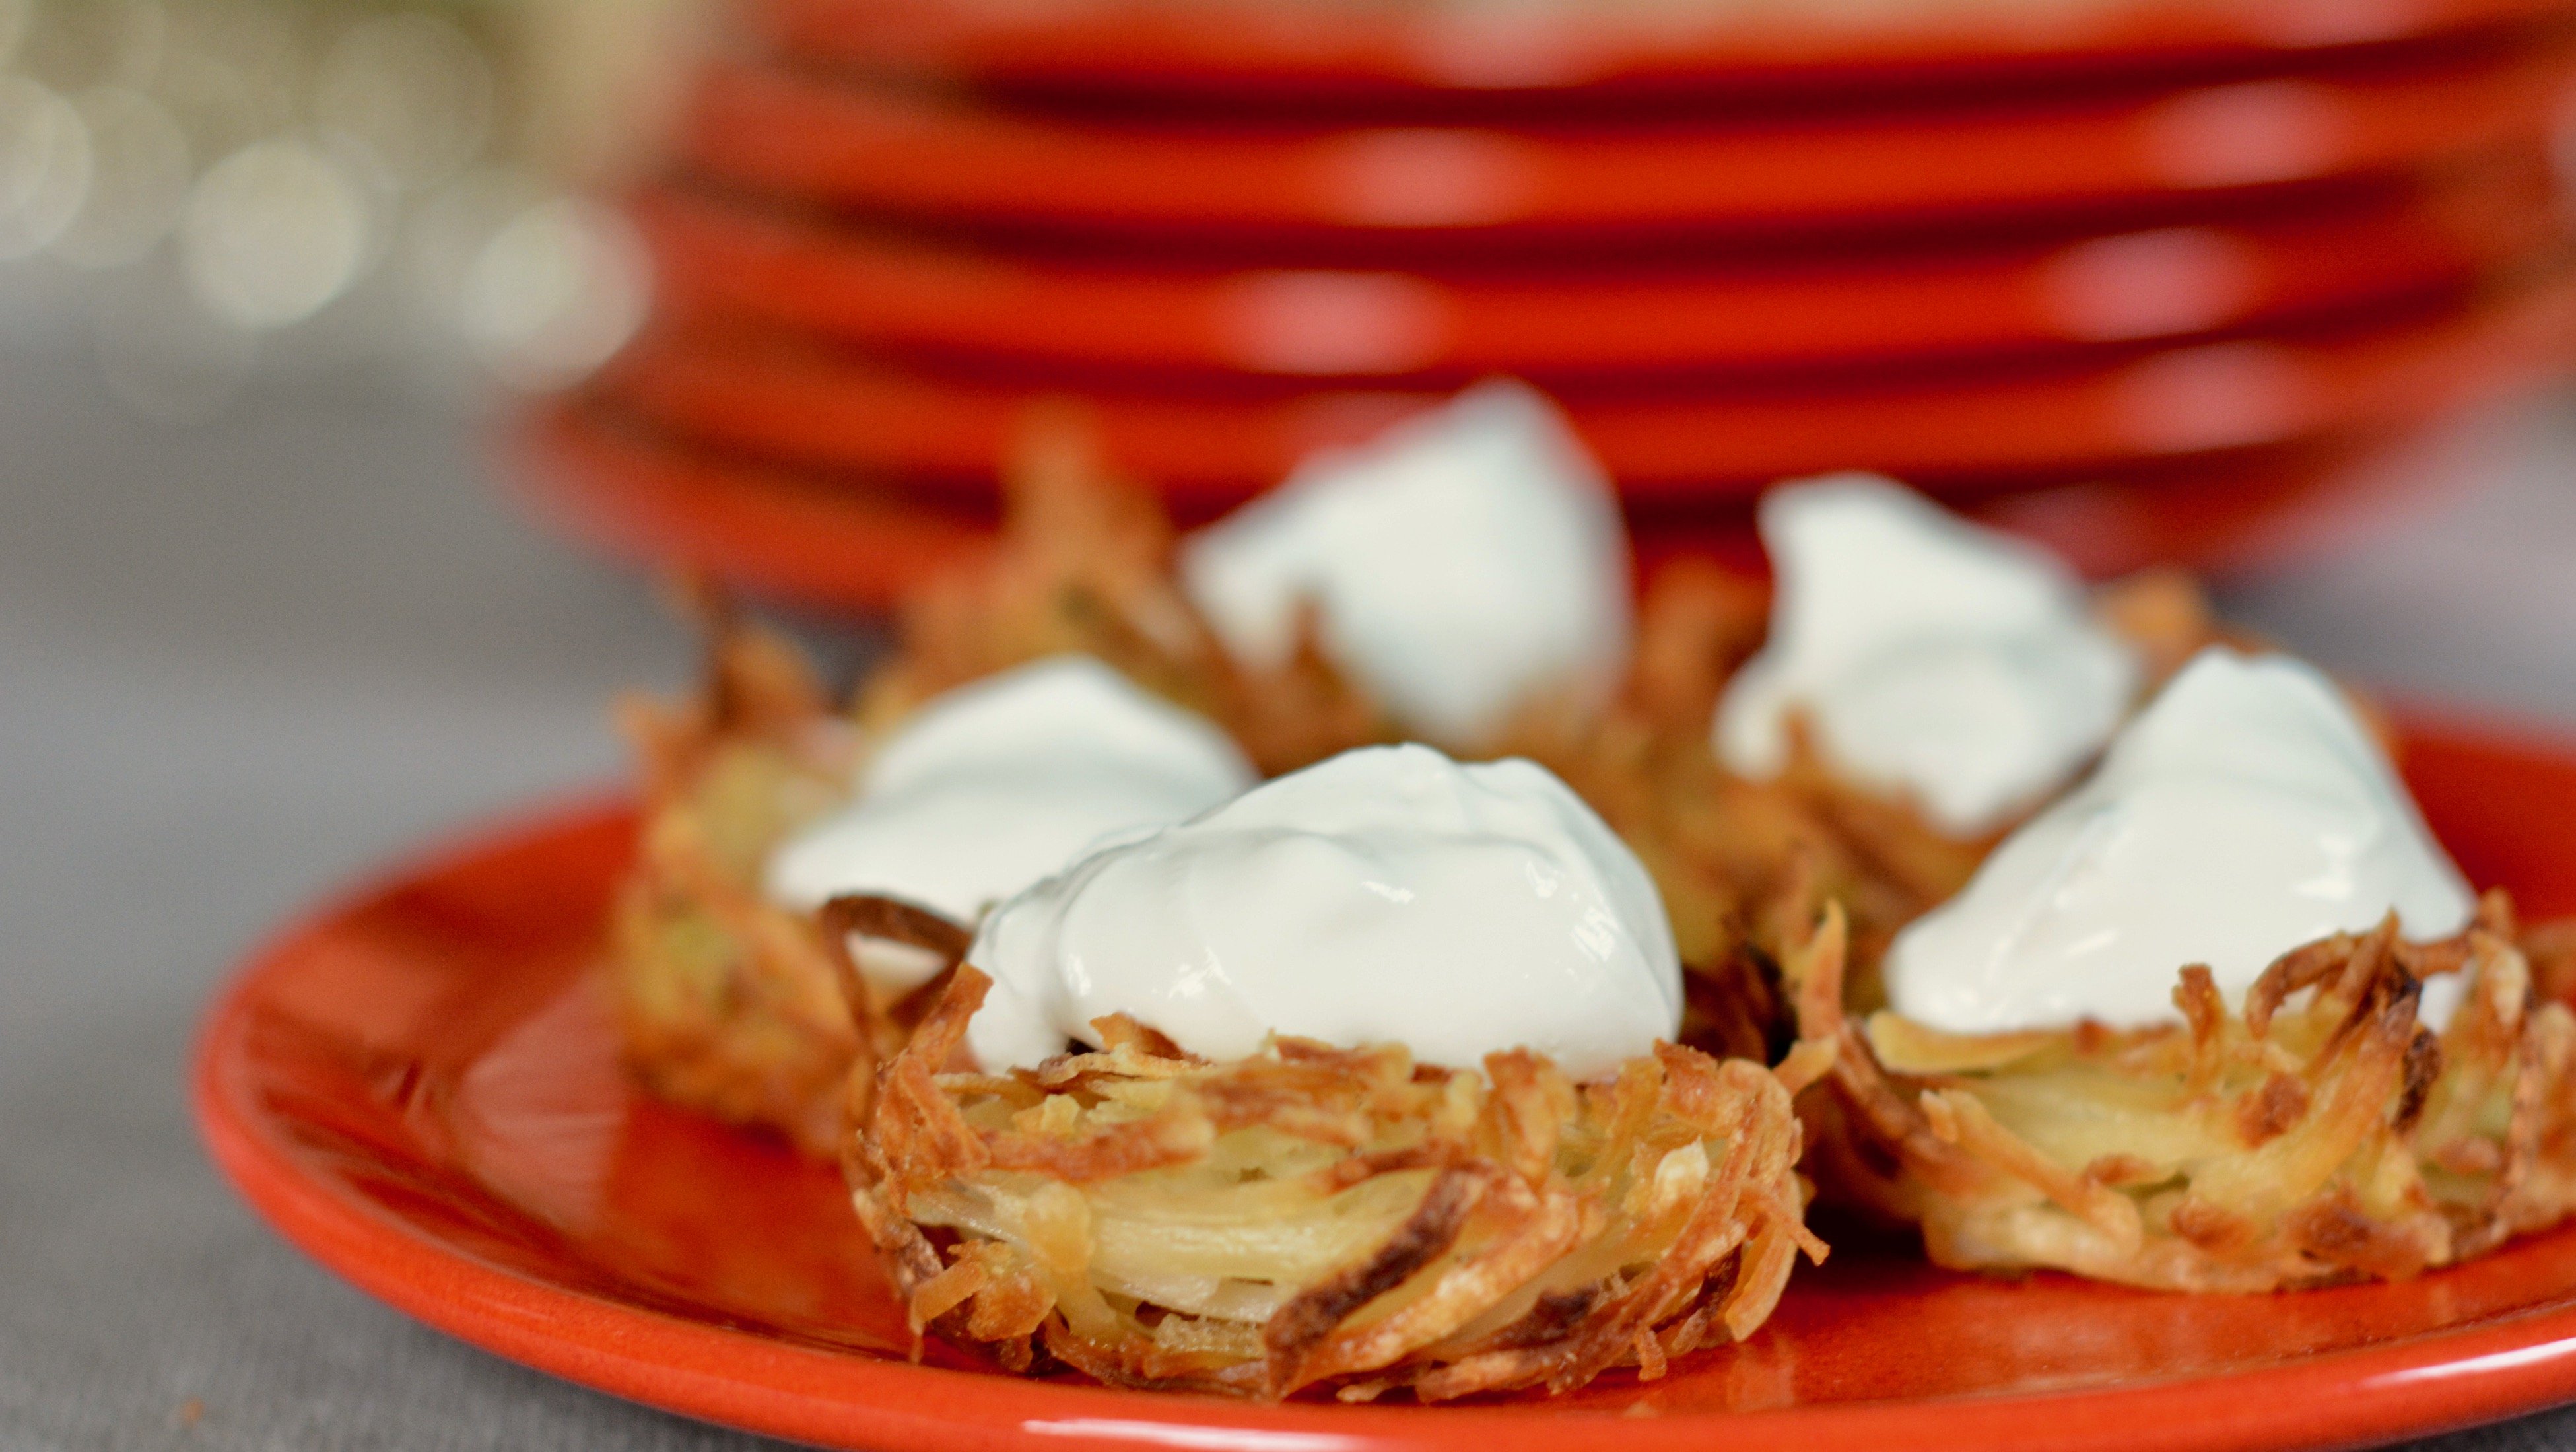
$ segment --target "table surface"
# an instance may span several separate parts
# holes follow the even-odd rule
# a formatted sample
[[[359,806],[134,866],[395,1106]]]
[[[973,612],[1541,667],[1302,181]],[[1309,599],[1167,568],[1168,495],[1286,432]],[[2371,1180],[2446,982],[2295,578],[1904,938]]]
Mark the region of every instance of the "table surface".
[[[487,435],[468,408],[424,403],[364,380],[272,389],[221,422],[176,430],[136,421],[107,396],[73,338],[0,310],[0,869],[0,1428],[0,1448],[749,1448],[763,1443],[601,1397],[469,1349],[369,1301],[273,1237],[222,1186],[196,1146],[183,1104],[183,1060],[199,1005],[249,945],[320,894],[421,842],[500,810],[612,778],[622,766],[602,713],[614,691],[682,680],[689,647],[643,586],[532,534],[496,494]],[[2516,432],[2482,488],[2389,523],[2375,541],[2225,593],[2231,613],[2334,668],[2411,695],[2498,708],[2576,734],[2576,409],[2560,405]],[[2427,1443],[2454,1449],[2576,1445],[2574,1410]]]

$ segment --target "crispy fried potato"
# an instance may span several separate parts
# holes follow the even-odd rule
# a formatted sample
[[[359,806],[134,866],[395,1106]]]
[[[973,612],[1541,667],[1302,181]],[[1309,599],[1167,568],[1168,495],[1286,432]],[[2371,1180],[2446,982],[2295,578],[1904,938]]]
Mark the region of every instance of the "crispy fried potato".
[[[1310,611],[1289,660],[1272,668],[1232,658],[1181,589],[1171,564],[1176,532],[1153,493],[1114,475],[1097,456],[1093,434],[1074,413],[1036,418],[1006,476],[1006,517],[996,553],[984,566],[936,580],[905,602],[900,656],[871,683],[861,706],[862,721],[885,724],[940,692],[1024,662],[1067,651],[1091,654],[1118,668],[1137,684],[1208,716],[1228,731],[1265,775],[1295,769],[1352,747],[1396,740],[1396,730],[1376,703],[1329,663]]]
[[[762,865],[779,841],[844,797],[853,739],[792,644],[736,621],[716,603],[701,601],[711,639],[705,683],[696,699],[676,707],[640,699],[620,703],[619,718],[641,762],[642,818],[637,853],[613,907],[610,981],[629,1065],[656,1095],[738,1122],[773,1127],[817,1153],[827,1153],[839,1126],[840,1086],[858,1045],[815,925],[769,904],[758,892]]]
[[[1646,862],[1664,895],[1685,961],[1706,977],[1702,993],[1739,994],[1747,960],[1768,964],[1804,935],[1824,902],[1840,903],[1856,949],[1849,989],[1864,1006],[1878,1002],[1874,967],[1897,929],[1960,890],[2011,823],[1964,841],[1938,830],[1911,803],[1859,785],[1834,770],[1815,747],[1808,723],[1792,719],[1790,764],[1777,780],[1750,782],[1726,770],[1710,748],[1711,720],[1729,678],[1763,644],[1770,601],[1766,587],[1706,563],[1670,564],[1651,581],[1638,616],[1637,645],[1628,680],[1608,708],[1583,714],[1543,701],[1522,716],[1500,745],[1547,764],[1583,795]],[[2151,571],[2101,587],[2093,603],[2101,624],[2131,642],[2142,664],[2141,700],[2207,644],[2245,639],[2224,626],[2195,582],[2176,571]]]
[[[2182,968],[2174,997],[2185,1023],[2124,1032],[2088,1023],[2063,1032],[1973,1036],[1939,1034],[1882,1012],[1859,1024],[1843,1016],[1841,979],[1849,945],[1837,912],[1783,963],[1797,990],[1801,1048],[1830,1063],[1801,1105],[1814,1149],[1808,1166],[1826,1194],[1920,1226],[1928,1256],[1947,1267],[1995,1270],[2050,1268],[2152,1288],[2248,1292],[2407,1276],[2473,1256],[2576,1211],[2576,1014],[2536,994],[2507,898],[2493,893],[2463,934],[2430,944],[2401,940],[2394,915],[2369,934],[2340,934],[2284,954],[2231,1010],[2203,967]],[[2423,979],[2465,973],[2467,998],[2439,1035],[2416,1019]]]
[[[843,1069],[861,1049],[839,1002],[819,931],[762,900],[760,864],[784,837],[842,798],[856,762],[921,703],[952,687],[1054,652],[1090,652],[1144,686],[1212,717],[1269,773],[1398,735],[1377,706],[1330,663],[1311,614],[1292,659],[1272,669],[1231,659],[1177,585],[1171,566],[1174,528],[1151,493],[1110,476],[1075,418],[1043,419],[1009,472],[1009,511],[995,557],[919,592],[905,609],[898,651],[866,684],[852,713],[833,712],[790,646],[706,603],[710,662],[703,698],[673,708],[630,703],[623,712],[643,765],[646,845],[617,913],[618,979],[630,1057],[657,1094],[740,1121],[773,1126],[816,1154],[830,1143]],[[1783,779],[1755,784],[1725,772],[1709,748],[1709,722],[1728,677],[1763,641],[1768,589],[1710,564],[1683,561],[1650,580],[1628,678],[1607,705],[1569,691],[1532,700],[1492,742],[1445,744],[1467,756],[1526,754],[1557,770],[1638,853],[1658,882],[1692,979],[1688,1039],[1734,1054],[1766,1058],[1791,1036],[1770,966],[1828,898],[1845,904],[1866,966],[1901,924],[1958,890],[1990,844],[1946,839],[1909,808],[1843,782],[1803,745]],[[2161,575],[2106,590],[2101,607],[2161,672],[2217,629],[2190,581]],[[890,1004],[881,1004],[879,1055],[901,1047]]]
[[[1377,709],[1326,664],[1309,628],[1297,655],[1276,670],[1252,671],[1230,660],[1170,577],[1171,526],[1152,496],[1109,478],[1088,457],[1078,428],[1041,427],[1012,476],[1011,512],[996,559],[927,588],[910,603],[896,659],[872,676],[852,712],[836,710],[791,642],[753,627],[704,589],[690,601],[708,636],[706,677],[696,698],[672,706],[638,699],[621,703],[619,718],[637,753],[644,805],[640,852],[615,908],[613,982],[630,1063],[656,1095],[733,1121],[775,1129],[817,1157],[831,1154],[848,1070],[901,1047],[899,1005],[877,1002],[873,1043],[854,1032],[819,924],[769,903],[760,892],[762,864],[787,836],[845,800],[857,763],[918,704],[951,687],[1049,654],[1081,650],[1111,662],[1148,688],[1213,715],[1268,770],[1283,770],[1391,735]]]
[[[947,1072],[990,980],[959,965],[900,1055],[851,1081],[855,1112],[844,1158],[858,1211],[920,1331],[983,1348],[1013,1371],[1052,1361],[1114,1386],[1191,1389],[1273,1400],[1311,1389],[1361,1401],[1402,1386],[1426,1401],[1533,1386],[1561,1393],[1619,1365],[1660,1377],[1672,1356],[1749,1335],[1771,1312],[1799,1249],[1820,1260],[1826,1248],[1803,1228],[1797,1127],[1786,1088],[1758,1065],[1661,1044],[1605,1082],[1570,1084],[1546,1059],[1520,1050],[1488,1057],[1482,1073],[1419,1066],[1397,1045],[1349,1051],[1284,1037],[1244,1062],[1209,1064],[1123,1016],[1099,1021],[1107,1048],[1008,1073]]]
[[[1766,587],[1710,565],[1685,561],[1669,565],[1650,581],[1638,615],[1636,646],[1628,678],[1607,706],[1580,712],[1561,702],[1538,702],[1522,713],[1495,745],[1501,753],[1527,756],[1551,768],[1592,805],[1645,863],[1663,895],[1683,961],[1716,977],[1695,987],[1703,1003],[1732,1000],[1741,1018],[1744,993],[1758,988],[1731,976],[1744,948],[1766,959],[1804,927],[1823,898],[1842,900],[1871,933],[1887,934],[1962,885],[1988,845],[1943,839],[1909,809],[1839,782],[1800,744],[1793,770],[1779,780],[1754,783],[1725,770],[1713,752],[1709,733],[1717,702],[1733,672],[1762,644],[1770,601]]]

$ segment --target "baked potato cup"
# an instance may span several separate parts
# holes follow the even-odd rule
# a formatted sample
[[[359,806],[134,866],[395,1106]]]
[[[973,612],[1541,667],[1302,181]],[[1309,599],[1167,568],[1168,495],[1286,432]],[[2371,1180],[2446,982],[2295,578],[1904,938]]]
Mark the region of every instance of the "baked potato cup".
[[[1009,475],[1009,513],[994,557],[918,592],[905,606],[897,648],[846,709],[832,702],[790,644],[705,601],[709,664],[699,696],[675,704],[629,701],[621,715],[642,767],[644,844],[618,909],[614,974],[630,1060],[656,1094],[731,1120],[778,1130],[810,1153],[828,1156],[838,1128],[841,1083],[856,1055],[872,1062],[901,1048],[894,1015],[878,1013],[879,1041],[863,1045],[847,1019],[817,924],[764,898],[762,866],[787,836],[846,800],[858,764],[915,709],[944,691],[1052,653],[1090,653],[1152,692],[1209,716],[1269,775],[1402,734],[1330,660],[1311,617],[1290,660],[1258,670],[1231,659],[1173,578],[1174,530],[1156,498],[1103,470],[1078,426],[1060,418],[1034,430]],[[1692,982],[1686,1039],[1731,1055],[1772,1058],[1793,1032],[1772,982],[1742,965],[1775,960],[1827,896],[1845,904],[1864,966],[1901,925],[1962,887],[1993,840],[1960,841],[1938,834],[1907,805],[1856,788],[1803,748],[1781,779],[1753,783],[1725,771],[1709,747],[1710,720],[1731,673],[1762,644],[1768,591],[1739,574],[1685,559],[1649,580],[1628,673],[1610,699],[1542,692],[1486,743],[1448,743],[1466,758],[1525,754],[1556,772],[1602,815],[1655,876]],[[2219,631],[2203,597],[2186,577],[2157,573],[2104,589],[2095,607],[2161,677]]]
[[[828,1155],[841,1123],[841,1086],[858,1043],[816,925],[769,903],[760,892],[762,866],[781,840],[842,802],[857,740],[791,643],[744,625],[713,606],[705,683],[694,698],[672,706],[637,698],[620,704],[620,720],[639,760],[641,801],[636,855],[614,899],[608,979],[629,1066],[656,1096],[733,1121],[774,1129],[817,1155]]]
[[[1947,1267],[1996,1271],[2054,1269],[2143,1287],[2240,1293],[2403,1277],[2468,1258],[2567,1217],[2576,1202],[2576,1014],[2538,994],[2505,897],[2495,893],[2460,935],[2431,943],[2402,940],[2394,916],[2369,933],[2335,935],[2282,955],[2237,1004],[2224,1003],[2205,967],[2180,968],[2174,998],[2182,1023],[2119,1032],[2088,1022],[2066,1030],[1961,1037],[1934,1031],[1882,1010],[1855,1021],[1843,1012],[1844,924],[1838,911],[1784,959],[1802,1037],[1783,1074],[1818,1076],[1802,1107],[1812,1140],[1809,1169],[1827,1195],[1920,1227],[1928,1257]],[[2423,981],[2436,975],[2464,975],[2465,1000],[2439,1033],[2418,1020]]]
[[[1748,1336],[1771,1312],[1798,1252],[1825,1253],[1803,1226],[1798,1129],[1786,1087],[1761,1066],[1662,1043],[1603,1082],[1572,1084],[1545,1059],[1522,1050],[1489,1056],[1479,1072],[1418,1066],[1399,1045],[1347,1050],[1283,1036],[1246,1061],[1207,1063],[1122,1015],[1096,1021],[1105,1048],[1003,1073],[964,1071],[955,1056],[990,980],[959,965],[899,1052],[874,1073],[855,1073],[844,1159],[858,1212],[919,1332],[982,1348],[1011,1371],[1063,1365],[1110,1385],[1197,1390],[1273,1400],[1309,1390],[1360,1401],[1403,1387],[1427,1402],[1533,1386],[1561,1393],[1620,1365],[1657,1378],[1673,1356]]]

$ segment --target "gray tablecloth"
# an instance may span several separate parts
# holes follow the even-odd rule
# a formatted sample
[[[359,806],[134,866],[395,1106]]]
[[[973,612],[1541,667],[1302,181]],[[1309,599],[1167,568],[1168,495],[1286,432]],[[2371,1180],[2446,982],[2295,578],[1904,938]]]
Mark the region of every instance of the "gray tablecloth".
[[[417,406],[367,385],[286,389],[215,425],[178,432],[136,422],[109,401],[70,342],[0,311],[0,1263],[0,1449],[746,1447],[755,1441],[629,1406],[465,1348],[359,1295],[274,1238],[232,1197],[200,1156],[183,1107],[182,1063],[196,1011],[221,974],[269,927],[328,889],[431,836],[536,795],[608,779],[621,766],[601,709],[617,688],[679,681],[688,649],[643,588],[532,535],[492,495],[484,435],[458,409]],[[2399,538],[2232,593],[2239,613],[2338,668],[2399,686],[2576,723],[2576,494],[2561,476],[2576,457],[2576,422],[2549,419],[2480,495],[2405,524]],[[2576,1414],[2472,1433],[2452,1446],[2534,1447],[2576,1441]]]

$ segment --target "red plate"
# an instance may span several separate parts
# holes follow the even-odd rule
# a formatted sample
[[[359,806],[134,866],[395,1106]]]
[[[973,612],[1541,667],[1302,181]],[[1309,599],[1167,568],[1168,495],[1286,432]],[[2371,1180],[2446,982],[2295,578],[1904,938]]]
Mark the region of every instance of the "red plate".
[[[740,316],[871,345],[1127,367],[1321,376],[1461,377],[1500,371],[1539,379],[1612,370],[1772,368],[1927,355],[2001,354],[2196,334],[2367,306],[2461,282],[2559,235],[2535,148],[2521,148],[2442,184],[2276,218],[2028,244],[1762,259],[1730,266],[1457,271],[1215,267],[1172,260],[1100,262],[843,225],[750,202],[668,187],[647,192],[633,211],[655,249],[668,313],[703,321]]]
[[[1634,1452],[1885,1452],[1934,1447],[2000,1452],[2244,1452],[2392,1440],[2542,1407],[2576,1395],[2576,1231],[2538,1236],[2466,1265],[2401,1284],[2250,1297],[2141,1293],[2044,1274],[2016,1283],[1941,1273],[1891,1250],[1846,1242],[1822,1270],[1801,1269],[1771,1322],[1743,1346],[1693,1354],[1652,1385],[1618,1372],[1563,1400],[1512,1399],[1446,1407],[1261,1406],[1031,1380],[902,1359],[898,1319],[832,1170],[644,1099],[628,1086],[596,979],[608,901],[633,833],[622,810],[561,810],[440,853],[324,910],[267,948],[212,1008],[197,1049],[193,1094],[206,1143],[238,1188],[284,1235],[363,1288],[440,1329],[540,1369],[652,1405],[810,1443],[916,1452],[1543,1452],[1610,1440]],[[2536,915],[2576,909],[2576,756],[2470,730],[2416,731],[2408,766],[2432,822],[2476,881],[2511,886]]]
[[[1953,85],[2141,70],[2222,69],[2305,61],[2344,48],[2566,15],[2559,0],[2120,0],[2072,7],[2009,3],[1883,6],[1839,14],[1822,6],[1713,4],[1698,7],[1561,3],[1504,5],[1320,3],[1315,0],[1061,0],[764,0],[749,9],[773,43],[807,57],[873,71],[1024,86],[1231,100],[1250,94],[1347,100],[1449,94],[1524,96],[1546,91],[1691,87],[1718,93],[1948,80]]]
[[[2366,331],[2260,338],[2156,351],[2133,361],[2032,375],[1945,371],[1930,381],[1617,394],[1559,390],[1577,427],[1631,500],[1740,498],[1776,479],[1850,467],[1874,468],[1920,482],[2074,470],[2292,440],[2371,423],[2420,419],[2507,387],[2556,362],[2566,353],[2576,282],[2563,275],[2480,306]],[[989,503],[993,467],[1038,399],[1074,393],[1097,415],[1111,458],[1188,509],[1218,508],[1267,486],[1317,447],[1360,440],[1444,395],[1415,391],[1144,391],[1077,375],[1014,381],[826,351],[782,335],[670,331],[642,340],[606,377],[602,387],[629,406],[685,435],[781,462],[948,484],[958,498]]]
[[[1002,221],[1148,235],[1304,232],[1562,234],[1873,225],[1883,230],[1913,219],[2182,204],[2268,188],[2415,167],[2494,149],[2540,131],[2567,91],[2570,52],[2555,43],[2471,61],[2346,77],[2280,78],[2127,98],[1715,125],[1341,129],[1126,123],[982,105],[933,93],[880,89],[737,63],[716,65],[705,77],[679,152],[706,176],[761,191],[909,217]]]
[[[988,550],[993,515],[926,505],[887,488],[845,476],[818,481],[687,450],[601,411],[558,402],[528,416],[515,447],[523,457],[517,476],[526,503],[558,532],[660,573],[701,572],[765,596],[854,613],[884,611],[927,578],[959,562],[980,558]]]
[[[688,450],[595,408],[559,403],[532,415],[523,426],[521,483],[529,503],[559,531],[650,570],[699,570],[760,596],[851,614],[884,611],[930,574],[982,554],[992,518],[905,497],[901,491],[848,476],[791,474]],[[2053,483],[1967,503],[1967,511],[2045,542],[2098,579],[2162,563],[2215,571],[2278,561],[2366,531],[2393,509],[2456,487],[2475,468],[2484,419],[2476,419],[2415,436],[2369,435],[2141,477]],[[1758,570],[1761,555],[1742,507],[1642,514],[1629,521],[1646,568],[1676,553],[1711,553]]]

